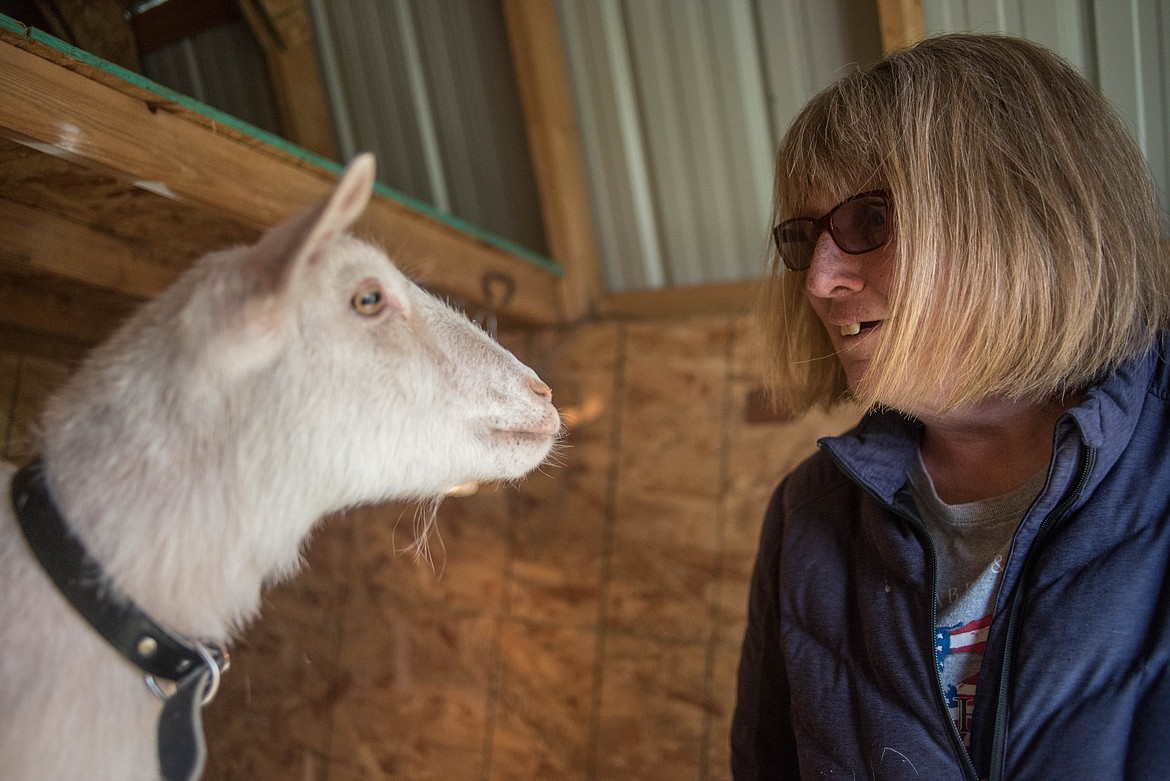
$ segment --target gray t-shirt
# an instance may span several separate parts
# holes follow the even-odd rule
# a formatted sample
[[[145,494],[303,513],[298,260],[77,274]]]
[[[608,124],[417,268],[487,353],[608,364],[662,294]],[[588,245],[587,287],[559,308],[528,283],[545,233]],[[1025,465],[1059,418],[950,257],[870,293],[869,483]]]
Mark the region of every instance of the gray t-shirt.
[[[938,569],[935,639],[936,661],[945,699],[964,743],[969,745],[974,700],[982,657],[1004,561],[1013,535],[1024,515],[1043,487],[1046,472],[1038,472],[1023,486],[1005,495],[966,504],[948,505],[939,498],[929,475],[919,456],[909,476],[911,492],[935,547]]]

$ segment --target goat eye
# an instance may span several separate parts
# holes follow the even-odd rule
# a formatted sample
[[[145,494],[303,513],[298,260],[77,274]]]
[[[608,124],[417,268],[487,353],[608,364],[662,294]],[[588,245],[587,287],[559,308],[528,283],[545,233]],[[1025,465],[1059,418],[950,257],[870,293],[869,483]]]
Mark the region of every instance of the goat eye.
[[[363,316],[373,316],[382,312],[387,304],[385,295],[379,287],[370,287],[356,291],[351,300],[351,305],[353,309]]]

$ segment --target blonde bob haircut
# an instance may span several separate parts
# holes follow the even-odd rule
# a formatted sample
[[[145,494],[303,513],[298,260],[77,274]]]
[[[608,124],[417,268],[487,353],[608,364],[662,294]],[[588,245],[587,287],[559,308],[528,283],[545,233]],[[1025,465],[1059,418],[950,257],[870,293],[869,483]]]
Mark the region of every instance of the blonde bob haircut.
[[[795,412],[833,404],[851,395],[862,404],[909,410],[921,398],[940,399],[944,411],[991,397],[1043,402],[1083,389],[1125,360],[1149,348],[1167,322],[1170,269],[1160,250],[1161,217],[1144,159],[1107,102],[1068,64],[1040,45],[1005,36],[964,34],[932,38],[841,79],[811,100],[794,119],[778,150],[774,202],[775,220],[808,215],[810,203],[834,203],[859,192],[882,188],[891,192],[894,259],[887,314],[869,368],[851,394],[824,327],[812,309],[805,292],[805,273],[787,271],[776,256],[764,297],[763,316],[771,385],[777,400]]]

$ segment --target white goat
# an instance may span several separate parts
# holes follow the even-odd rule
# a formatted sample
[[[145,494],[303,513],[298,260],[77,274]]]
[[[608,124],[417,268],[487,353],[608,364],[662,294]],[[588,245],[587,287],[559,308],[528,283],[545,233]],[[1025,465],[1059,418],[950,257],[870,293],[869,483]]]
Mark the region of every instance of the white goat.
[[[256,245],[209,254],[95,351],[45,406],[41,452],[45,479],[68,526],[105,574],[104,590],[133,601],[162,626],[193,642],[222,646],[258,612],[262,587],[297,570],[303,540],[321,516],[363,502],[437,497],[452,486],[472,481],[519,479],[547,457],[560,425],[547,385],[468,320],[410,282],[381,251],[345,233],[368,203],[375,175],[372,156],[356,158],[332,193],[314,207],[270,230]],[[83,621],[33,557],[6,499],[0,502],[0,776],[9,781],[46,781],[158,779],[160,772],[156,740],[161,704],[144,683],[143,674]],[[0,484],[7,490],[15,468],[0,462]]]

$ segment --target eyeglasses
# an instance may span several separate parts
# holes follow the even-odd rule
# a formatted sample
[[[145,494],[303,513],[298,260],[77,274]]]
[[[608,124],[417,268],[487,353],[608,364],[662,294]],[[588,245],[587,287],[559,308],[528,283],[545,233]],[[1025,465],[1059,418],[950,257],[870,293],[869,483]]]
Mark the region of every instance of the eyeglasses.
[[[817,242],[821,233],[826,230],[839,248],[849,254],[862,254],[884,247],[892,237],[888,218],[892,208],[891,195],[883,189],[855,195],[841,202],[820,218],[799,217],[787,220],[773,227],[773,237],[781,258],[786,267],[794,271],[804,271],[810,267]]]

